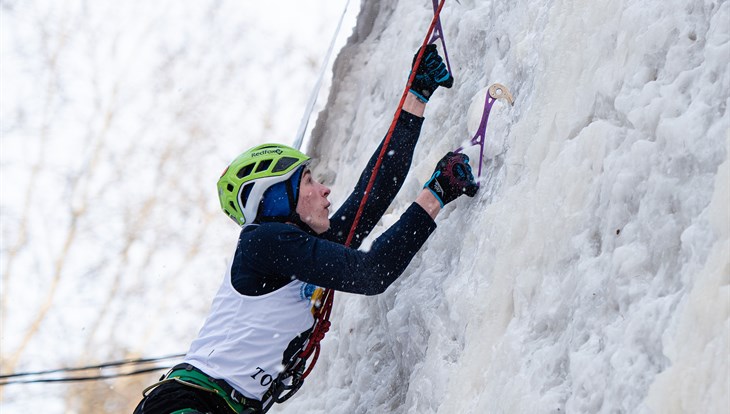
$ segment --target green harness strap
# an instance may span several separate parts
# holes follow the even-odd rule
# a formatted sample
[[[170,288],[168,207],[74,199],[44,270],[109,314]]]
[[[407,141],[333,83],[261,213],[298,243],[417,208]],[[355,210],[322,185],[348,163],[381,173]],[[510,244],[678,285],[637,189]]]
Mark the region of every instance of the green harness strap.
[[[166,382],[175,381],[184,385],[199,389],[205,391],[214,393],[225,400],[230,409],[237,413],[243,413],[246,408],[245,401],[241,403],[235,401],[224,391],[222,387],[213,381],[207,376],[199,371],[193,370],[178,369],[173,371],[166,375],[164,379],[150,386],[143,391],[143,396],[146,396],[147,392]],[[193,412],[188,409],[183,409],[172,414],[183,414]]]

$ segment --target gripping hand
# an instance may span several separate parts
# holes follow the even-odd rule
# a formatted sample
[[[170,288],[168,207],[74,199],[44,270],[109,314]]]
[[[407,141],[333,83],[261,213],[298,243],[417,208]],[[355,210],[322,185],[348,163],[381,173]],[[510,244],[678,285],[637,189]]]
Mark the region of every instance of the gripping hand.
[[[469,164],[469,158],[466,154],[449,152],[439,161],[432,176],[424,186],[430,190],[438,200],[442,207],[446,204],[454,200],[463,194],[474,197],[478,189],[478,185],[475,180]]]
[[[435,90],[440,86],[451,88],[455,79],[449,72],[440,55],[435,44],[429,44],[424,51],[422,58],[416,70],[416,75],[411,86],[410,91],[417,96],[420,101],[427,102]],[[418,55],[418,51],[414,56],[412,67],[412,71]]]

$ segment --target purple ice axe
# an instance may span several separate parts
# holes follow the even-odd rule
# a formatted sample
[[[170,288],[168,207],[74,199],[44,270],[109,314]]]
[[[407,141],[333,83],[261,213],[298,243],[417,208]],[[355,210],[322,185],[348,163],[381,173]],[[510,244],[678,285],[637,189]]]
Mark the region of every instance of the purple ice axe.
[[[433,32],[432,36],[429,41],[429,45],[433,43],[439,39],[441,40],[444,56],[446,63],[449,74],[450,73],[453,75],[450,64],[446,47],[445,40],[441,23],[440,16],[439,16]],[[432,0],[433,4],[434,14],[439,6],[438,0]]]
[[[481,176],[485,137],[485,133],[489,116],[492,106],[496,100],[501,99],[506,100],[512,107],[514,104],[514,99],[508,88],[498,83],[495,83],[490,86],[487,94],[486,95],[484,109],[480,124],[475,134],[471,140],[471,145],[479,145],[480,149],[479,166],[477,178]],[[462,146],[453,152],[458,153],[464,149]]]

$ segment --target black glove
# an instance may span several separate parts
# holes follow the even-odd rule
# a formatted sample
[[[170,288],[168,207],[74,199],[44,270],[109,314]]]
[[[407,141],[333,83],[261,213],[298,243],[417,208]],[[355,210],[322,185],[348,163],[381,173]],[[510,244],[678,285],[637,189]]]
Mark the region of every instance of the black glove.
[[[422,102],[427,102],[435,90],[440,86],[451,88],[453,84],[454,80],[453,76],[448,72],[447,68],[438,52],[435,44],[429,44],[426,47],[419,65],[416,70],[416,75],[411,85],[410,92],[414,93]],[[418,51],[414,56],[412,64],[412,71],[418,55]]]
[[[446,204],[454,200],[463,194],[474,197],[478,189],[478,185],[475,180],[469,164],[469,158],[466,154],[449,152],[439,161],[433,174],[429,181],[423,187],[429,189],[435,195],[442,207]]]

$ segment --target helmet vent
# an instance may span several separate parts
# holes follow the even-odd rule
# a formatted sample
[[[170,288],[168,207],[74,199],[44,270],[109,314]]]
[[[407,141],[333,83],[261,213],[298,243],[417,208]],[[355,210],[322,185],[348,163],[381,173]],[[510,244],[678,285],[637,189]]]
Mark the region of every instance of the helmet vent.
[[[240,179],[241,179],[249,175],[253,169],[254,165],[254,163],[247,165],[243,167],[237,172],[236,176]]]
[[[246,207],[247,200],[251,191],[253,187],[254,182],[250,182],[244,186],[241,193],[240,201],[240,205],[244,208]]]
[[[259,172],[267,170],[271,164],[272,160],[270,159],[266,159],[268,160],[262,160],[258,165],[255,172]]]
[[[235,211],[236,211],[236,207],[234,203],[232,202],[234,201],[229,201],[229,204],[231,208]]]
[[[232,192],[234,190],[234,186],[230,183],[229,184],[228,182],[227,187],[228,192]]]
[[[273,174],[274,173],[286,170],[288,168],[292,165],[299,161],[298,160],[298,159],[291,157],[282,157],[276,164],[272,170]]]

